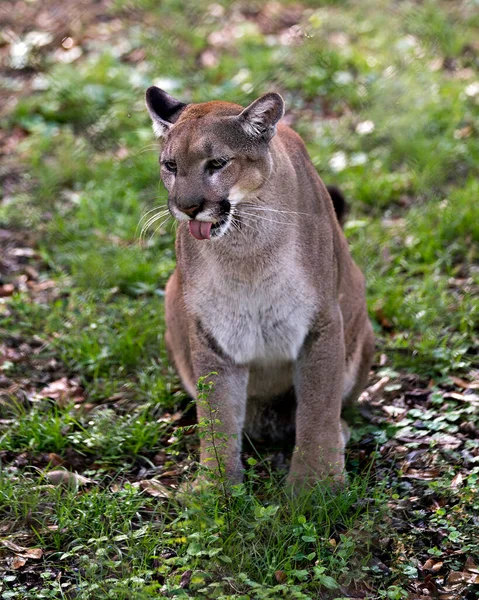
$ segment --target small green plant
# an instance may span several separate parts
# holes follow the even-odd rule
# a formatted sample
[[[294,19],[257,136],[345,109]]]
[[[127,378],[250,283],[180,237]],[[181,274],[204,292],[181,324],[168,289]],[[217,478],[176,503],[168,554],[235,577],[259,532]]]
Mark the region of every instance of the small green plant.
[[[401,587],[396,585],[392,585],[387,588],[387,590],[379,590],[379,598],[384,598],[388,600],[402,600],[408,598],[409,594],[407,590]]]
[[[209,461],[215,465],[211,468],[207,466],[202,472],[206,479],[220,488],[225,513],[225,518],[228,531],[231,529],[230,512],[230,495],[227,482],[224,461],[224,452],[227,448],[228,435],[221,431],[221,422],[217,417],[217,411],[212,405],[210,397],[214,389],[215,383],[211,378],[217,376],[217,372],[212,372],[207,375],[199,378],[197,384],[197,395],[196,402],[206,410],[208,417],[199,419],[198,426],[198,437],[207,444],[205,448],[206,452],[211,454]]]

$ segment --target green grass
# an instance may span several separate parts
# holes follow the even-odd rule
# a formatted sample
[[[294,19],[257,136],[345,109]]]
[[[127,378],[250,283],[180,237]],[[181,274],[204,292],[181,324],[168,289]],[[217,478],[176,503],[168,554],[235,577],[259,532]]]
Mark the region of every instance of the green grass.
[[[203,0],[186,12],[177,0],[134,2],[118,0],[110,14],[122,23],[121,39],[113,33],[107,41],[85,42],[84,55],[73,64],[60,64],[47,53],[42,60],[43,90],[23,95],[1,123],[4,128],[26,132],[15,153],[20,185],[0,204],[0,227],[35,235],[39,283],[54,280],[54,294],[32,292],[10,275],[17,291],[0,303],[0,343],[21,356],[1,359],[0,375],[10,381],[0,401],[0,537],[26,547],[44,549],[43,563],[29,560],[30,574],[10,568],[0,587],[0,598],[266,598],[338,598],[366,580],[372,598],[402,599],[417,588],[419,558],[438,556],[451,572],[464,568],[459,556],[477,556],[474,514],[477,510],[478,446],[472,432],[460,451],[414,442],[396,442],[397,437],[439,433],[452,436],[479,425],[477,403],[446,396],[458,392],[450,376],[473,379],[477,364],[479,202],[479,162],[476,33],[479,22],[472,2],[393,3],[388,1],[305,3],[298,30],[262,32],[257,16],[258,3],[242,13],[234,2],[214,6]],[[174,227],[171,219],[157,231],[150,229],[139,244],[140,218],[167,200],[158,178],[158,154],[144,105],[143,92],[153,81],[185,101],[227,100],[246,104],[265,91],[278,90],[285,98],[288,118],[305,140],[314,163],[326,183],[340,185],[352,205],[346,230],[354,257],[367,276],[369,307],[378,342],[378,354],[388,357],[377,377],[390,377],[381,401],[405,411],[400,417],[366,422],[357,414],[349,460],[350,482],[338,496],[319,486],[303,497],[291,501],[282,486],[283,470],[271,468],[271,453],[259,456],[250,448],[247,482],[228,496],[210,489],[195,497],[173,494],[171,485],[193,477],[198,436],[176,426],[191,423],[186,399],[165,353],[163,291],[174,264]],[[405,466],[400,443],[410,451],[425,450],[438,477],[413,483],[400,475]],[[59,402],[41,396],[46,384],[65,376],[77,378],[83,402]],[[93,480],[77,489],[52,486],[47,475],[58,463]],[[406,532],[397,524],[397,503],[419,495],[422,503],[409,511]],[[435,394],[426,409],[403,398],[428,384]],[[168,497],[155,496],[139,482],[156,477],[167,482]],[[146,59],[134,64],[125,57],[134,50],[144,50]],[[391,443],[402,458],[393,460],[382,448]],[[459,471],[466,474],[460,487],[450,487]],[[440,542],[432,535],[435,529],[444,532]]]
[[[378,523],[383,499],[381,491],[365,505],[361,503],[367,489],[367,477],[353,477],[347,491],[338,495],[319,488],[292,503],[277,480],[272,474],[258,496],[258,476],[250,467],[246,483],[234,488],[231,497],[223,497],[212,489],[194,497],[183,506],[174,500],[146,497],[139,487],[97,473],[88,493],[48,485],[48,481],[28,472],[18,478],[3,474],[1,481],[0,509],[8,518],[12,530],[23,528],[27,521],[33,532],[32,545],[49,549],[49,566],[41,574],[52,587],[45,586],[42,597],[59,597],[60,587],[54,578],[55,570],[69,564],[69,574],[63,581],[63,591],[81,598],[144,598],[183,595],[181,580],[186,570],[191,572],[191,593],[197,598],[237,597],[266,598],[305,598],[323,591],[338,589],[338,582],[328,572],[349,581],[361,574],[361,567],[369,560],[368,532],[374,522]],[[16,591],[2,597],[29,598],[26,588],[17,584]]]

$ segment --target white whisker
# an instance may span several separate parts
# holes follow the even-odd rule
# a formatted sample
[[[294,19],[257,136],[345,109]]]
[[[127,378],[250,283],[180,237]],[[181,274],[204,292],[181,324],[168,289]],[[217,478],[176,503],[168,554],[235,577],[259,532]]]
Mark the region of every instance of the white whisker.
[[[171,217],[171,215],[169,215],[153,232],[150,237],[148,241],[148,245],[149,244],[156,233],[158,231],[166,224]]]
[[[277,213],[292,214],[302,215],[310,217],[314,215],[302,212],[289,210],[282,210],[269,207],[261,206],[256,203],[246,200],[241,205],[257,210],[273,212]],[[259,200],[259,197],[255,197]]]
[[[236,219],[236,223],[237,223],[239,229],[243,235],[245,235],[244,231],[242,231],[240,226],[243,226],[254,231],[259,234],[261,234],[261,232],[254,224],[253,226],[254,221],[250,221],[250,223],[246,223],[246,219]],[[241,217],[241,215],[237,215],[237,217]]]
[[[146,232],[154,223],[168,215],[169,215],[169,211],[163,211],[162,213],[156,214],[148,219],[148,220],[143,226],[140,233],[140,240]]]
[[[171,212],[167,209],[158,212],[151,216],[150,216],[146,222],[143,226],[146,227],[160,217],[165,216]]]
[[[245,235],[244,230],[243,232],[240,226],[240,223],[234,215],[231,220],[231,224],[234,229],[244,237],[245,237]],[[241,223],[241,224],[245,224],[243,223]]]
[[[169,212],[169,210],[165,210],[150,217],[147,221],[142,227],[140,234],[140,240],[142,239],[148,230],[154,223],[168,215],[171,216]]]
[[[139,155],[147,151],[157,149],[155,150],[159,150],[159,147],[157,143],[151,143],[153,144],[148,144],[144,146],[139,150],[136,153],[136,155]]]
[[[246,203],[241,203],[251,209],[262,211],[266,211],[280,214],[293,215],[302,215],[311,217],[312,215],[308,213],[299,212],[295,211],[272,209],[273,208],[260,207],[254,204],[249,204],[245,202]]]
[[[289,225],[296,226],[296,223],[289,221],[278,221],[270,219],[268,219],[262,216],[255,214],[242,211],[240,214],[249,217],[262,221],[278,224],[285,225]]]
[[[150,214],[155,211],[159,211],[163,209],[162,213],[165,210],[167,210],[166,205],[158,205],[160,206],[156,206],[149,210],[143,215],[142,216],[138,222],[135,232],[135,238],[140,227],[142,223],[148,216]]]
[[[139,222],[140,224],[142,221],[147,215],[156,210],[165,209],[167,209],[167,205],[158,205],[145,212],[143,216],[141,218]]]

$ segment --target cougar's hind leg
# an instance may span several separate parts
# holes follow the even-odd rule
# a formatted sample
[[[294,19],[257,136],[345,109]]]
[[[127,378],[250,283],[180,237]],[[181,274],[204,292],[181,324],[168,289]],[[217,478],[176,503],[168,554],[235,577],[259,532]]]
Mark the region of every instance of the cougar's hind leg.
[[[351,404],[357,400],[357,399],[364,390],[368,382],[370,368],[373,360],[375,348],[375,343],[372,328],[368,321],[367,329],[362,346],[356,369],[354,382],[351,384],[343,397],[343,407]]]

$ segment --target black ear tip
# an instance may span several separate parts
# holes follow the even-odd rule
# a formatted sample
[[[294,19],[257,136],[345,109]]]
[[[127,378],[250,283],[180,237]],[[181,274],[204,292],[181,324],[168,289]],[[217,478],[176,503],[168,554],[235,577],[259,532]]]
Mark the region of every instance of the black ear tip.
[[[153,101],[163,96],[164,96],[164,91],[159,88],[156,86],[149,86],[145,94],[147,101]]]
[[[278,93],[276,92],[267,92],[262,98],[271,102],[275,104],[278,110],[281,114],[281,116],[284,114],[285,104],[283,97]]]
[[[146,90],[145,95],[145,97],[147,105],[151,105],[153,102],[155,97],[155,93],[156,89],[155,86],[151,86]]]
[[[151,86],[145,91],[146,100],[146,104],[151,116],[155,119],[155,116],[162,120],[173,124],[178,118],[180,113],[186,105],[169,95],[168,93],[156,86]]]
[[[282,96],[277,92],[276,92],[272,91],[274,92],[269,92],[267,95],[279,102],[285,103],[284,102],[284,100]]]
[[[284,104],[284,101],[282,97],[279,93],[275,92],[268,92],[264,94],[258,99],[265,100],[269,100],[275,102],[279,104]]]
[[[284,103],[284,100],[280,94],[276,92],[270,92],[271,97],[273,97],[279,102]]]

